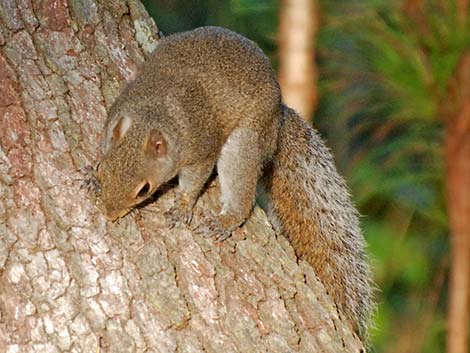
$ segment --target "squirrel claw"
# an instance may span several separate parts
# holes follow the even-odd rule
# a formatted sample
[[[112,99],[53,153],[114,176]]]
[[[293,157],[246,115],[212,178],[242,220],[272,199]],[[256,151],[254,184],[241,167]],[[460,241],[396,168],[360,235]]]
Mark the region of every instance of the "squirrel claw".
[[[96,168],[90,165],[88,165],[78,170],[83,176],[83,178],[78,180],[80,180],[80,188],[81,190],[85,190],[89,193],[92,193],[97,194],[100,192],[101,188],[96,172]]]
[[[168,223],[170,228],[171,229],[177,226],[190,225],[193,215],[192,205],[195,204],[185,194],[181,194],[176,197],[175,203],[164,215],[169,219]]]
[[[217,243],[218,242],[222,242],[231,237],[232,233],[226,230],[222,230],[216,238]]]
[[[198,225],[194,230],[196,233],[201,234],[206,237],[215,238],[216,242],[221,242],[229,238],[232,232],[223,227],[223,226],[219,219],[210,212],[204,212],[203,217],[202,224]]]
[[[168,225],[170,229],[171,229],[177,226],[188,225],[191,223],[192,218],[193,214],[191,209],[189,208],[184,208],[176,206],[175,206],[165,213],[165,215],[168,219]]]

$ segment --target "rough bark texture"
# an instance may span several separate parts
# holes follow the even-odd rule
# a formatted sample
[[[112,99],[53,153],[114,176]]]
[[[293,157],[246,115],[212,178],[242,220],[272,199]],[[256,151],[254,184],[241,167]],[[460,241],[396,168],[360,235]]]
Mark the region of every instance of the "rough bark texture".
[[[467,353],[469,349],[470,291],[470,50],[463,54],[457,70],[455,81],[451,85],[450,95],[446,104],[447,108],[445,113],[446,121],[445,155],[447,166],[446,170],[447,204],[451,234],[451,269],[450,276],[448,318],[447,353]]]
[[[173,192],[168,192],[155,203],[140,209],[117,223],[107,222],[85,191],[80,189],[80,168],[96,162],[99,140],[107,109],[126,80],[131,80],[139,66],[156,45],[156,29],[140,3],[135,1],[53,0],[0,0],[0,352],[284,352],[359,352],[363,346],[342,319],[309,265],[297,262],[292,249],[285,239],[274,234],[263,212],[257,208],[253,216],[235,236],[221,244],[192,233],[188,228],[168,229],[163,213],[173,203]],[[217,188],[209,188],[197,208],[217,208]]]
[[[318,28],[319,6],[317,0],[282,0],[281,3],[279,33],[279,79],[285,103],[296,110],[307,120],[311,120],[318,101],[317,82],[317,71],[315,61],[315,38]]]

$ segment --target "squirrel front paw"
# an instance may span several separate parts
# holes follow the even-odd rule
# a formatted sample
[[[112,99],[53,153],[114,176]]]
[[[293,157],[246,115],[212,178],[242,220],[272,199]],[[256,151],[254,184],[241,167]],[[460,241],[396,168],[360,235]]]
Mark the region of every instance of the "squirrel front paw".
[[[184,196],[176,198],[175,205],[168,210],[165,214],[168,221],[169,228],[174,228],[175,226],[188,225],[190,224],[193,216],[192,205]]]

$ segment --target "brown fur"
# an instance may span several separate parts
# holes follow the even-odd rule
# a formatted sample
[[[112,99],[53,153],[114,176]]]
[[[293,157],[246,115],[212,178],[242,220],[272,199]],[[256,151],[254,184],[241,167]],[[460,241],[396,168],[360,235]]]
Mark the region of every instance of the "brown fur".
[[[282,105],[280,92],[275,73],[266,57],[255,43],[231,31],[215,27],[207,27],[167,37],[160,42],[153,55],[143,67],[133,83],[128,85],[110,110],[103,144],[104,154],[98,172],[105,212],[110,219],[121,217],[137,204],[148,198],[163,183],[178,175],[179,179],[177,205],[170,214],[175,220],[189,223],[193,206],[216,163],[220,180],[222,211],[218,218],[211,222],[222,240],[247,219],[254,203],[256,185],[262,174],[270,197],[270,213],[275,223],[290,240],[299,257],[310,263],[343,314],[350,320],[361,336],[365,337],[371,306],[368,263],[364,251],[364,243],[359,227],[357,213],[351,203],[347,188],[335,168],[330,154],[314,130],[303,121],[294,111]]]
[[[357,212],[351,203],[349,193],[344,181],[337,172],[330,153],[317,133],[292,109],[284,106],[278,149],[271,166],[264,179],[270,201],[269,213],[275,224],[290,240],[298,256],[310,263],[343,314],[350,320],[361,337],[366,336],[371,308],[370,273],[366,255],[364,251],[365,245],[360,229]]]

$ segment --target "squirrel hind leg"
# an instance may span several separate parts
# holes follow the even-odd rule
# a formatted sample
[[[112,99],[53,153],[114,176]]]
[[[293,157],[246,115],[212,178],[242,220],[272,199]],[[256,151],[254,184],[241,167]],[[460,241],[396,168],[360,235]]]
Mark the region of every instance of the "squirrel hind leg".
[[[223,146],[221,152],[217,165],[220,186],[221,188],[221,200],[222,207],[218,219],[222,227],[226,231],[224,238],[244,222],[250,215],[255,199],[256,187],[259,176],[262,163],[261,157],[259,138],[257,133],[251,129],[243,128],[237,128],[231,134]]]

